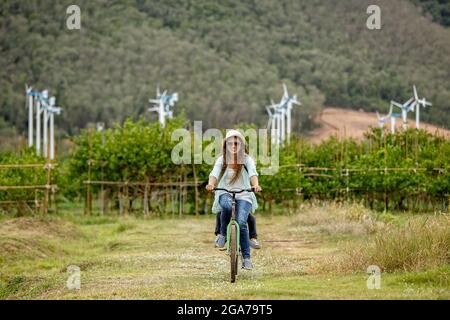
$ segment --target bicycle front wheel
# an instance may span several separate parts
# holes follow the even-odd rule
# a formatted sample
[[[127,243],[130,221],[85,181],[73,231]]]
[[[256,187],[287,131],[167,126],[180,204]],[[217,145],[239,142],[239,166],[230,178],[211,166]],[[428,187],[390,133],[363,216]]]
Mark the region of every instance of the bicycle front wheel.
[[[230,230],[230,255],[231,275],[231,283],[235,282],[238,270],[237,265],[238,267],[238,260],[237,245],[238,247],[237,238],[237,226],[234,224],[232,224]]]

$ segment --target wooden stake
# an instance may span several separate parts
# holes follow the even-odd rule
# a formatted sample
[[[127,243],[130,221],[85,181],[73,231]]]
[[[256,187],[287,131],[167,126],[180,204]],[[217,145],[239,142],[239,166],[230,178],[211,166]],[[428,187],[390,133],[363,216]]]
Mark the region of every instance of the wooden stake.
[[[44,215],[47,215],[48,213],[49,201],[49,196],[51,185],[51,165],[49,162],[49,158],[47,158],[46,171],[47,169],[47,180],[45,189],[44,204]]]
[[[143,205],[144,215],[147,216],[149,212],[148,201],[148,194],[149,188],[148,181],[148,177],[146,177],[146,184],[144,188],[144,203]]]
[[[198,200],[198,187],[197,183],[198,183],[197,177],[195,164],[192,165],[192,166],[194,178],[195,187],[194,188],[194,199],[195,215],[197,216],[199,215]]]
[[[124,203],[124,214],[126,217],[129,213],[129,187],[127,181],[124,187],[124,195],[123,199]]]
[[[89,129],[88,134],[88,140],[89,150],[88,155],[89,153],[88,168],[88,180],[86,190],[86,199],[85,214],[87,215],[91,215],[92,209],[92,204],[91,183],[91,170],[92,160],[91,162],[92,154],[92,131],[93,130]]]

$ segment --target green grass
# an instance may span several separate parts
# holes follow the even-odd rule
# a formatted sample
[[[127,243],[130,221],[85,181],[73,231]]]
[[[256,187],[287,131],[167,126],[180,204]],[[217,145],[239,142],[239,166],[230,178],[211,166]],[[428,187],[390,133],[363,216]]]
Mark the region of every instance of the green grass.
[[[0,267],[0,299],[258,299],[449,299],[449,265],[413,272],[382,273],[381,290],[367,290],[365,267],[351,273],[333,272],[322,272],[320,266],[325,261],[343,252],[344,243],[353,243],[377,233],[377,222],[360,218],[371,213],[353,207],[336,209],[307,207],[290,216],[257,216],[260,237],[263,245],[262,250],[252,252],[255,269],[251,271],[240,271],[237,283],[229,284],[229,262],[226,254],[213,248],[213,236],[214,216],[190,217],[178,219],[125,218],[96,216],[88,217],[62,213],[62,217],[3,219],[0,225],[1,262]],[[66,286],[68,265],[78,265],[81,270],[81,290],[68,290]]]

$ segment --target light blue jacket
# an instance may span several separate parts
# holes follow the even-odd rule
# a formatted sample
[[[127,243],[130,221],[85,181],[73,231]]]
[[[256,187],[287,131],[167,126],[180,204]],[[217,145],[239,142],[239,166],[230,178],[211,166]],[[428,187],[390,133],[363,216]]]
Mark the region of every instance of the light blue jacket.
[[[251,188],[250,177],[254,176],[258,176],[255,163],[253,159],[249,155],[245,155],[244,163],[247,169],[246,171],[244,167],[241,171],[241,176],[243,177],[243,181],[246,188]],[[223,156],[220,156],[216,161],[212,170],[209,176],[213,176],[218,179],[222,170],[223,160]],[[219,196],[227,192],[223,191],[215,191],[215,195],[212,210],[213,213],[217,213],[221,212],[221,207],[219,203]],[[254,193],[251,193],[252,205],[252,212],[254,212],[258,207],[257,199]],[[225,182],[224,175],[218,183],[217,188],[224,188]]]

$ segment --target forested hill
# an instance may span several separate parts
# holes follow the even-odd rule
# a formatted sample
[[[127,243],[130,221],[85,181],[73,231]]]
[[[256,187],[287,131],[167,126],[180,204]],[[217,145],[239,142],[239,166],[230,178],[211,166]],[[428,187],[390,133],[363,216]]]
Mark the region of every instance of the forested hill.
[[[447,27],[450,27],[450,0],[413,0],[416,4],[422,7],[426,13],[428,13],[432,16],[433,20]]]
[[[65,111],[57,118],[58,127],[72,134],[90,122],[105,121],[109,125],[126,117],[144,115],[149,106],[148,99],[154,96],[157,83],[161,88],[180,92],[180,101],[174,112],[184,111],[189,119],[204,120],[204,126],[230,126],[238,122],[251,122],[263,125],[268,120],[264,107],[271,98],[278,100],[282,93],[281,83],[286,82],[291,93],[297,93],[304,106],[295,108],[295,124],[305,130],[311,128],[312,115],[324,105],[370,110],[388,109],[389,100],[406,100],[411,94],[413,82],[421,94],[434,105],[421,113],[422,120],[450,128],[450,29],[433,21],[429,14],[410,0],[345,0],[337,1],[327,0],[179,1],[171,0],[73,1],[1,0],[0,5],[0,124],[15,125],[20,131],[26,128],[25,82],[39,89],[49,88]],[[367,6],[374,3],[381,7],[382,29],[370,31],[366,28]],[[76,3],[81,7],[81,31],[66,29],[66,7]]]

